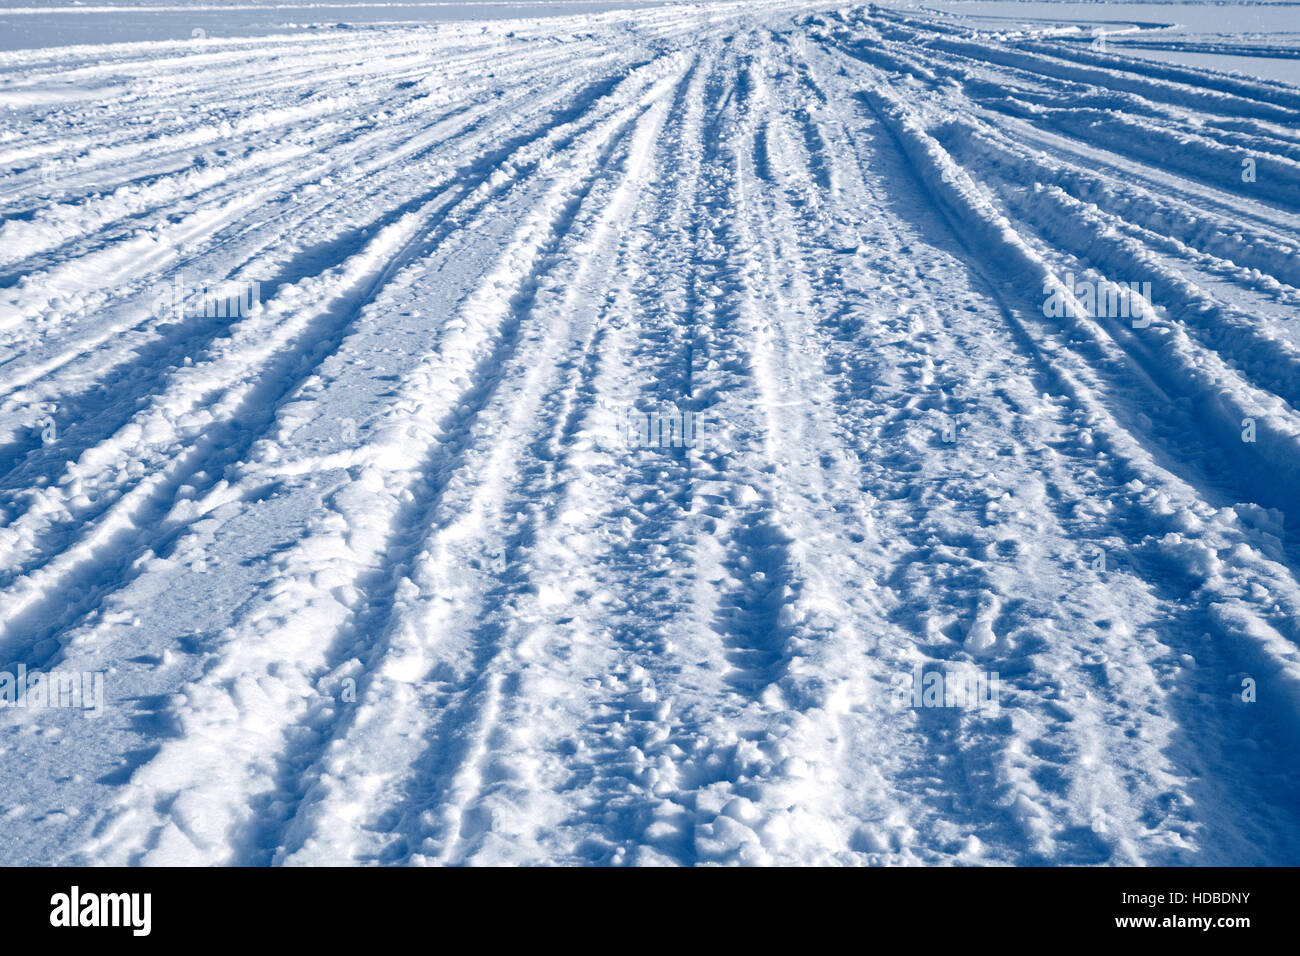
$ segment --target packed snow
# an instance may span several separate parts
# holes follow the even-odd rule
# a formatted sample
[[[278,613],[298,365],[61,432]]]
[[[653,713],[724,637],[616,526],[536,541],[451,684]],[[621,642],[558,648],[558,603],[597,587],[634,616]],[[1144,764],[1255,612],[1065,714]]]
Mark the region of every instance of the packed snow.
[[[1300,848],[1300,95],[1296,34],[1274,26],[1229,28],[1223,10],[1295,16],[1295,5],[1076,4],[572,3],[453,12],[439,5],[164,5],[113,11],[36,3],[4,10],[0,61],[0,651],[0,816],[7,864],[1297,864]]]

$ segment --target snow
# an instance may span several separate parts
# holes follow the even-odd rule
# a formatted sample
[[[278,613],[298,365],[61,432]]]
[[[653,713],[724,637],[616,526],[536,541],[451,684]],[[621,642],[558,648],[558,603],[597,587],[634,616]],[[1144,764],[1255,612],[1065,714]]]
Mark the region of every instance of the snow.
[[[1,10],[0,97],[0,650],[0,803],[11,864],[1288,864],[1300,860],[1300,542],[1300,257],[1300,89],[1267,64],[1300,63],[1287,5],[942,2],[868,6],[792,2],[647,4],[141,5],[121,10],[32,4]],[[93,702],[62,700],[58,676],[103,693]],[[28,699],[9,694],[17,673],[47,678]],[[1219,58],[1214,69],[1159,59]]]

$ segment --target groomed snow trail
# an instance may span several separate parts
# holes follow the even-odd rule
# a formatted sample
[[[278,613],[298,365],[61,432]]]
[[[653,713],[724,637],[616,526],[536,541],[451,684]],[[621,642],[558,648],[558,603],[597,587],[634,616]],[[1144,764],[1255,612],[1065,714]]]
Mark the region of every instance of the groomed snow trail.
[[[0,60],[0,657],[32,672],[103,672],[108,705],[97,719],[71,707],[0,709],[6,862],[135,864],[552,863],[1298,864],[1300,852],[1300,321],[1300,89],[1128,58],[1048,35],[982,33],[949,19],[873,7],[746,3],[670,7],[569,18],[322,31],[309,35],[2,52]],[[901,698],[915,675],[978,673],[997,682],[993,707]],[[175,290],[199,286],[229,308],[195,308]],[[1139,284],[1119,315],[1108,284]]]

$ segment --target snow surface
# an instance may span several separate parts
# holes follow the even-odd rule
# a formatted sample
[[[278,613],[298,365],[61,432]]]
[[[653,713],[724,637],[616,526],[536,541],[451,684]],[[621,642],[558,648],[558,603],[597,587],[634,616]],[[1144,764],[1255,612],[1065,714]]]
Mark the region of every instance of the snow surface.
[[[419,25],[450,21],[517,18],[540,13],[556,15],[651,7],[669,0],[458,0],[415,0],[401,3],[390,0],[353,0],[332,3],[310,2],[179,2],[167,0],[67,4],[66,0],[49,0],[43,5],[24,0],[0,0],[0,50],[147,40],[212,39],[356,27],[368,25]]]
[[[1300,86],[1144,59],[1139,42],[1254,49],[1248,35],[1169,37],[1180,6],[1104,16],[1127,32],[1096,45],[1090,24],[994,21],[951,3],[882,8],[772,2],[699,4],[427,23],[262,20],[252,36],[93,36],[0,53],[0,647],[8,672],[102,675],[104,707],[0,707],[5,862],[166,864],[456,863],[1293,864],[1300,862],[1300,373]],[[978,690],[934,703],[906,691],[934,674]],[[1110,283],[1132,290],[1117,314]]]

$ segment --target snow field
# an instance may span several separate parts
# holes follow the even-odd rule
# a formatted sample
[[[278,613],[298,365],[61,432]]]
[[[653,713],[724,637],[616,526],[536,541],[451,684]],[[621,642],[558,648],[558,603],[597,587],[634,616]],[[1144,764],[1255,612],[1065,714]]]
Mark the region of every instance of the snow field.
[[[719,3],[524,20],[0,52],[0,373],[0,651],[30,669],[105,672],[110,706],[93,722],[72,710],[0,709],[11,861],[121,864],[1135,864],[1294,863],[1300,846],[1295,749],[1300,722],[1297,350],[1300,89],[1153,62],[1045,32],[1008,36],[920,11],[782,3]],[[696,415],[695,442],[629,441],[630,419]],[[177,306],[176,285],[238,292],[237,311]],[[1093,293],[1117,282],[1141,291],[1122,315]],[[912,693],[918,675],[949,680],[949,701]],[[967,676],[994,697],[962,701]]]

